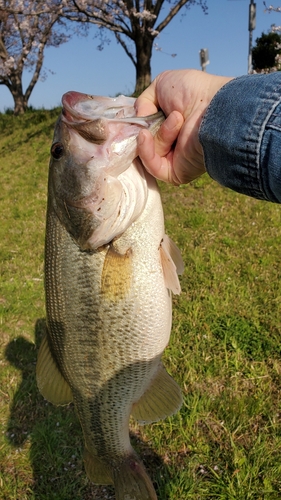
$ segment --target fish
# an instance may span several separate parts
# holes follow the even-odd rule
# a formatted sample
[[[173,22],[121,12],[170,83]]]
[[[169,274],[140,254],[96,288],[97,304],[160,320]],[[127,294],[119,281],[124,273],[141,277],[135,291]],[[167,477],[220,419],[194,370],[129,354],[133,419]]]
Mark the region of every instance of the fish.
[[[93,484],[114,484],[116,500],[156,500],[157,496],[152,482],[141,460],[131,445],[129,433],[129,421],[131,416],[141,424],[151,423],[172,415],[180,409],[182,402],[181,389],[165,369],[161,359],[163,352],[169,341],[172,322],[172,293],[180,294],[179,274],[183,273],[183,262],[179,249],[165,233],[163,210],[157,182],[144,168],[138,156],[137,137],[140,130],[146,128],[154,135],[165,118],[162,112],[146,117],[135,117],[134,98],[123,96],[113,98],[89,95],[71,91],[63,95],[61,114],[56,123],[51,150],[49,169],[45,244],[46,331],[39,348],[36,370],[37,385],[44,398],[55,405],[65,405],[73,402],[81,424],[85,444],[83,457],[86,473]]]

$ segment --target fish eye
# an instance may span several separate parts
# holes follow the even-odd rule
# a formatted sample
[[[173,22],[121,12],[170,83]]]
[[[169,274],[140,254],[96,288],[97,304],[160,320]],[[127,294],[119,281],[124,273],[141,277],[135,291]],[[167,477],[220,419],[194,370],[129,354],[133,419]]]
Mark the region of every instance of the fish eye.
[[[63,143],[57,142],[53,144],[51,148],[51,154],[54,159],[58,160],[63,156],[64,152],[64,148],[62,144]]]

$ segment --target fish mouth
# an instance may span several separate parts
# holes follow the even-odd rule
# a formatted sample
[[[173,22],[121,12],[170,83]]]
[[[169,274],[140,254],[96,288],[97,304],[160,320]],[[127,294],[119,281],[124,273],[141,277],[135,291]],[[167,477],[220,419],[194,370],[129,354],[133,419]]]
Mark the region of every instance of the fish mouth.
[[[93,120],[93,118],[104,118],[118,121],[129,118],[129,121],[133,120],[134,122],[135,116],[134,103],[135,99],[130,97],[120,96],[113,98],[80,93],[75,91],[69,91],[62,96],[63,113],[67,120],[72,121],[78,121]]]
[[[63,108],[62,113],[62,118],[65,123],[71,126],[85,122],[94,122],[102,119],[105,121],[122,122],[126,122],[130,124],[135,124],[148,128],[152,118],[154,122],[157,114],[145,117],[136,117],[136,112],[134,106],[135,98],[125,96],[121,95],[115,98],[100,96],[85,94],[74,91],[69,91],[62,96],[62,104]],[[159,118],[163,116],[163,112],[159,112]]]
[[[114,153],[121,156],[124,152],[123,149],[128,147],[128,142],[123,140],[124,137],[136,144],[136,138],[141,128],[150,129],[152,133],[154,128],[158,128],[160,123],[164,120],[163,112],[145,117],[136,117],[136,112],[134,106],[135,98],[120,95],[114,98],[84,94],[76,91],[69,91],[62,96],[62,111],[61,120],[67,127],[71,131],[78,134],[90,144],[105,146],[104,152],[109,148]],[[110,147],[105,144],[110,141]],[[88,149],[84,144],[84,149]]]
[[[106,141],[108,137],[108,125],[106,121],[101,118],[90,117],[89,114],[85,113],[81,109],[81,104],[82,103],[94,97],[77,92],[72,91],[63,95],[62,102],[63,107],[62,110],[62,120],[67,127],[76,131],[88,142],[100,145]],[[75,107],[80,104],[77,110]]]

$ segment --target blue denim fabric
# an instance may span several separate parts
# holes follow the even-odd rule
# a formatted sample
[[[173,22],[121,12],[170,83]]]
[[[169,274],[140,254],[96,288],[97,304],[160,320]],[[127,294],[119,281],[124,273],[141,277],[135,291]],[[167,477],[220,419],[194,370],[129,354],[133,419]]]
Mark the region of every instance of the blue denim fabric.
[[[202,121],[199,132],[199,139],[203,147],[205,166],[210,176],[221,184],[238,192],[260,199],[281,203],[281,71],[266,75],[249,75],[237,78],[229,82],[215,95],[208,108]]]

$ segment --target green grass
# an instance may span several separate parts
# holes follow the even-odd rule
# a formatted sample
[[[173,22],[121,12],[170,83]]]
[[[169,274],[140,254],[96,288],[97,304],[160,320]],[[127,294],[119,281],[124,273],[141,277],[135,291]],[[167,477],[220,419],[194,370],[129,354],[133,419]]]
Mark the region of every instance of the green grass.
[[[181,279],[182,295],[174,299],[174,317],[171,341],[164,355],[165,365],[182,387],[184,395],[184,405],[178,415],[156,424],[140,427],[132,421],[131,431],[133,443],[143,459],[156,488],[159,500],[211,499],[230,500],[276,500],[281,498],[281,310],[281,212],[279,206],[251,199],[221,188],[206,175],[191,185],[178,188],[161,184],[167,231],[181,249],[185,263],[185,273]],[[113,489],[93,486],[86,477],[81,457],[82,433],[72,406],[57,408],[45,402],[38,392],[35,381],[35,368],[37,349],[45,324],[43,272],[44,233],[49,149],[55,121],[59,113],[58,109],[51,111],[31,111],[22,117],[0,114],[1,183],[0,196],[2,218],[0,228],[1,269],[0,314],[0,500],[67,500],[114,499]]]

